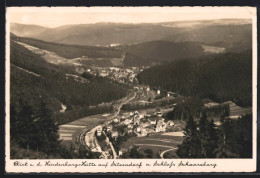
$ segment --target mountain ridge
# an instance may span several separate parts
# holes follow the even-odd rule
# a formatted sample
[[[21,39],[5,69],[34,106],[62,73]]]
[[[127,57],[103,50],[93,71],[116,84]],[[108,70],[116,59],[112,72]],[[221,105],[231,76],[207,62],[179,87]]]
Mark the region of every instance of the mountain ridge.
[[[35,32],[31,32],[31,34],[26,34],[26,37],[30,37],[46,41],[62,43],[69,44],[88,45],[95,46],[107,46],[113,44],[133,44],[146,42],[150,41],[163,40],[174,41],[178,40],[185,41],[193,41],[185,38],[192,36],[193,30],[204,28],[205,29],[203,34],[207,40],[208,37],[209,42],[216,42],[216,40],[210,41],[212,34],[218,35],[218,29],[211,29],[212,33],[207,32],[209,27],[213,26],[217,26],[221,25],[230,26],[234,26],[234,29],[231,29],[231,33],[234,32],[242,26],[246,26],[247,31],[251,30],[247,25],[249,22],[249,20],[230,20],[221,20],[192,21],[186,21],[154,23],[140,23],[136,24],[126,23],[110,23],[112,22],[104,23],[103,22],[92,24],[79,24],[65,25],[53,28],[49,28],[42,30],[36,30]],[[248,35],[242,31],[238,33],[236,37],[238,40],[246,38]],[[183,26],[173,26],[167,26],[167,24],[191,24],[191,27]],[[11,28],[11,32],[15,32],[16,35],[20,36],[15,28]],[[183,39],[179,38],[180,33]]]

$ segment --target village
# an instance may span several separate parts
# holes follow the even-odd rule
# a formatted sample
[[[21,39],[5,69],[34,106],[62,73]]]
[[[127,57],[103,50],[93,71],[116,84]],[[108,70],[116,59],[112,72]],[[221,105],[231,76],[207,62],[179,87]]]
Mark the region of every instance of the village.
[[[174,127],[174,121],[169,121],[165,122],[163,115],[164,113],[158,108],[151,112],[144,113],[140,113],[137,111],[122,114],[122,115],[117,117],[112,120],[107,122],[103,125],[97,126],[94,137],[90,141],[87,145],[91,148],[91,151],[96,152],[100,152],[101,154],[100,158],[106,158],[104,159],[111,158],[120,157],[127,149],[120,149],[120,144],[124,141],[131,137],[143,137],[154,134],[159,133],[163,133],[169,130]]]
[[[155,90],[155,91],[148,86],[144,85],[135,85],[134,90],[136,94],[129,103],[139,107],[152,105],[152,104],[156,103],[156,107],[142,109],[138,109],[133,111],[127,111],[125,110],[120,112],[121,107],[115,116],[107,119],[104,123],[95,127],[85,135],[85,142],[87,147],[93,152],[100,153],[100,157],[98,158],[105,159],[120,158],[123,154],[129,150],[129,148],[122,147],[123,144],[134,138],[139,138],[139,143],[143,138],[144,142],[155,143],[157,144],[149,144],[147,145],[154,147],[160,146],[162,149],[166,149],[163,147],[170,147],[169,151],[176,148],[175,144],[180,143],[183,137],[183,129],[185,125],[185,122],[181,120],[169,120],[166,116],[168,112],[173,110],[177,101],[184,102],[184,98],[172,92],[167,92],[162,96],[161,90]],[[204,105],[203,106],[206,110],[209,109],[211,110],[217,107],[227,105],[230,107],[230,118],[236,118],[247,113],[250,109],[239,107],[232,102],[221,103],[216,103],[209,100],[203,100]],[[154,136],[163,138],[165,137],[172,138],[175,140],[163,139],[161,140],[156,138],[151,142],[151,141]],[[219,119],[214,121],[217,127],[220,125]],[[158,104],[158,102],[162,103],[166,101],[169,102],[165,105]],[[137,141],[136,143],[131,143],[131,147],[134,145],[138,145]],[[139,145],[145,146],[146,144],[141,142]],[[175,146],[167,146],[168,142]],[[166,142],[162,144],[158,144],[161,141]],[[150,96],[152,101],[148,101]]]
[[[96,76],[106,77],[111,79],[120,83],[130,84],[131,83],[137,82],[136,77],[136,76],[139,72],[143,71],[145,67],[130,67],[126,68],[110,67],[100,67],[92,66],[86,70],[89,73]]]

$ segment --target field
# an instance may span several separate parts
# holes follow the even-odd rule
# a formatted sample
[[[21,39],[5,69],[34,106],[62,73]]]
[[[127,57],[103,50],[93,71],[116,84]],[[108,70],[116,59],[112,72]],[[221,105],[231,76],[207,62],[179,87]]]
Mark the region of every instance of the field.
[[[72,144],[76,143],[77,136],[78,136],[81,131],[81,130],[89,128],[89,129],[93,128],[99,124],[104,122],[110,115],[111,114],[98,114],[100,115],[95,115],[82,118],[66,124],[59,126],[59,134],[61,141],[62,139],[62,144],[66,146],[70,146]]]
[[[140,147],[140,151],[144,151],[144,150],[149,148],[150,149],[154,152],[152,153],[158,154],[161,156],[159,157],[164,157],[165,154],[169,155],[169,154],[173,156],[171,157],[177,157],[177,155],[175,153],[177,149],[177,146],[181,144],[183,140],[183,133],[181,132],[167,132],[169,133],[151,135],[146,137],[135,137],[131,138],[121,146],[122,149],[126,149],[133,145]]]

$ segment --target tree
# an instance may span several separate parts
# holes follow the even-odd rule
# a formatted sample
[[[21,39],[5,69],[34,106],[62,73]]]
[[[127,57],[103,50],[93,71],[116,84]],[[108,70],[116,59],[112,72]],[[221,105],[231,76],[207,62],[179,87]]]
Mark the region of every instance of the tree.
[[[137,150],[139,150],[139,147],[135,146],[134,145],[131,149],[126,152],[123,153],[122,158],[145,158],[145,155]]]
[[[214,150],[216,149],[218,141],[217,135],[216,126],[214,123],[213,119],[212,118],[208,125],[208,132],[209,136],[208,134],[207,147],[207,158],[215,158]]]
[[[220,122],[221,120],[221,125],[219,129],[218,136],[218,142],[217,147],[214,152],[215,153],[217,158],[228,158],[239,157],[239,155],[238,154],[233,152],[232,148],[232,144],[234,147],[234,143],[231,143],[230,141],[230,137],[227,135],[230,135],[232,132],[232,126],[230,123],[229,119],[226,118],[222,116]]]
[[[54,119],[51,115],[51,112],[47,107],[44,99],[40,101],[40,105],[37,115],[38,113],[38,118],[34,121],[35,123],[35,130],[37,134],[35,138],[36,140],[37,151],[38,149],[48,154],[55,154],[57,151],[59,147],[59,143],[58,138],[59,140],[58,131],[58,126]]]
[[[198,136],[197,126],[192,116],[190,116],[188,122],[187,120],[186,126],[184,130],[184,139],[183,143],[179,146],[178,147],[177,154],[179,157],[186,158],[196,158],[200,157],[201,153],[200,154],[201,147],[200,140]]]
[[[201,155],[200,157],[206,158],[207,156],[207,149],[209,145],[208,146],[209,136],[209,130],[208,125],[209,127],[209,121],[208,123],[207,117],[205,112],[203,112],[203,114],[201,118],[200,117],[199,126],[199,135],[201,146]]]

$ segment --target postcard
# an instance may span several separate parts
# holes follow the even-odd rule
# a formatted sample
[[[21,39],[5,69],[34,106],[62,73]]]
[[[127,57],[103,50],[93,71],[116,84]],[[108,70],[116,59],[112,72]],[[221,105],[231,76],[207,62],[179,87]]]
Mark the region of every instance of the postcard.
[[[162,173],[183,172],[256,172],[257,120],[257,42],[256,7],[203,7],[195,6],[193,7],[7,7],[6,16],[6,119],[6,168],[6,173],[125,173],[158,172]]]

